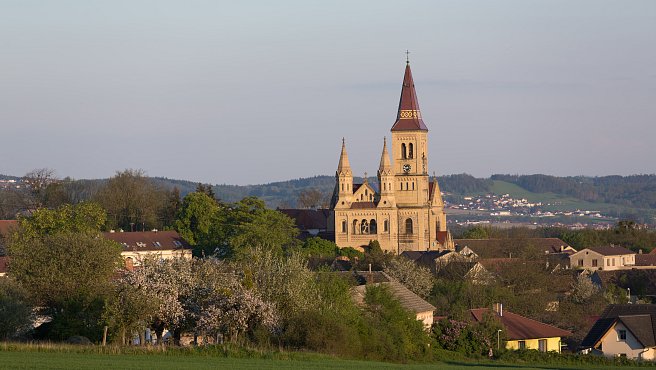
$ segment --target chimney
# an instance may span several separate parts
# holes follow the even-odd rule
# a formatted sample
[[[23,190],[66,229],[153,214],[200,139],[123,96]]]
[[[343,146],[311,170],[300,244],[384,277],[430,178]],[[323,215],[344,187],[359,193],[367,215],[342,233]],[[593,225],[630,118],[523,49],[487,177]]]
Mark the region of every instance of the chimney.
[[[498,314],[498,316],[503,316],[503,304],[501,303],[495,303],[493,306],[493,308],[494,312]]]
[[[373,265],[369,264],[369,269],[365,279],[367,285],[369,284],[373,284],[374,281],[372,271],[372,266]]]

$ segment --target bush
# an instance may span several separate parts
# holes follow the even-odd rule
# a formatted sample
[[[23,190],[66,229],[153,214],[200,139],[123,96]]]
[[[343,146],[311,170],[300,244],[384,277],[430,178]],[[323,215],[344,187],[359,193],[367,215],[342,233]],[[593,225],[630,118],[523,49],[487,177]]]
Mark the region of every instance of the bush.
[[[10,339],[21,335],[29,329],[32,320],[32,308],[27,302],[27,297],[24,291],[15,281],[8,278],[0,278],[0,339]]]

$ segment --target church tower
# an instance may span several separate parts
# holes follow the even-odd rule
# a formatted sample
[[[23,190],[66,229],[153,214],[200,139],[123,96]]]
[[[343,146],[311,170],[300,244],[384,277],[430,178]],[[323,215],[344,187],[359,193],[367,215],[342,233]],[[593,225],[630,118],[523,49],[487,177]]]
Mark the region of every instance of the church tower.
[[[378,189],[373,188],[366,180],[360,184],[354,183],[344,141],[336,175],[336,183],[328,223],[329,232],[333,232],[336,244],[340,247],[363,247],[373,240],[377,240],[383,250],[399,254],[405,251],[421,251],[443,249],[454,249],[453,242],[446,226],[446,216],[439,186],[436,179],[430,180],[428,173],[428,129],[422,119],[409,62],[406,62],[397,116],[391,130],[391,161],[387,140],[384,139],[378,172]]]

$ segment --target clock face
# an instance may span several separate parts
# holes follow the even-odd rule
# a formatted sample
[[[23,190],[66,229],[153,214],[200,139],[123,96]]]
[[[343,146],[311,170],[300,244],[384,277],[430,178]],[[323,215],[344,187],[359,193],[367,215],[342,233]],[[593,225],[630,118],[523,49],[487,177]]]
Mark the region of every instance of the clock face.
[[[403,171],[407,173],[408,172],[411,170],[411,165],[409,164],[404,164],[403,167]]]

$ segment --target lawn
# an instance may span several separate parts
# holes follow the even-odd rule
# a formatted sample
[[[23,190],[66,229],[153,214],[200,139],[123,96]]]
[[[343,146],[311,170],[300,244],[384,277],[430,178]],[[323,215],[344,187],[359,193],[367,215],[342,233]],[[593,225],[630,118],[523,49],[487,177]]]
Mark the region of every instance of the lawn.
[[[5,369],[130,369],[151,368],[160,370],[167,369],[213,369],[222,368],[231,369],[235,368],[244,369],[413,369],[467,369],[472,370],[493,368],[498,369],[518,370],[527,369],[617,369],[615,366],[600,367],[599,365],[542,365],[506,364],[493,361],[476,362],[452,361],[427,364],[411,364],[407,365],[376,362],[345,360],[317,354],[299,354],[292,359],[242,358],[235,358],[205,355],[201,354],[159,353],[125,354],[114,354],[67,352],[56,351],[0,350],[0,368]],[[626,370],[632,367],[621,367]]]

